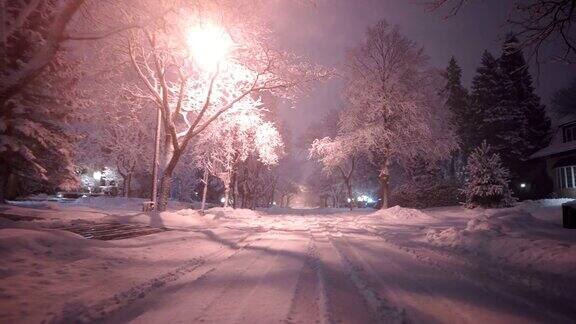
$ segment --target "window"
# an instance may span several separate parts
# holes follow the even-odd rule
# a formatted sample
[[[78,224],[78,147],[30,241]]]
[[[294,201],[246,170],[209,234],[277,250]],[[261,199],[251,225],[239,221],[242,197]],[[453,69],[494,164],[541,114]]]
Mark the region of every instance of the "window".
[[[556,174],[555,176],[556,188],[562,189],[565,188],[576,188],[576,166],[567,166],[563,167],[559,167],[555,169]]]
[[[576,124],[571,124],[563,127],[563,141],[564,143],[574,141],[576,140]]]

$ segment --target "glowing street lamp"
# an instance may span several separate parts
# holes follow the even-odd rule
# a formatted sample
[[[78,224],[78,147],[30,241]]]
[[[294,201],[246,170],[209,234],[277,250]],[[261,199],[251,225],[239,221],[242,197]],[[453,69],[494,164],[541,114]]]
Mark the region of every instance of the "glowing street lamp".
[[[213,24],[203,24],[205,25],[196,26],[187,31],[186,42],[188,47],[195,62],[202,68],[208,70],[213,70],[220,62],[224,61],[234,44],[229,34],[222,28]]]

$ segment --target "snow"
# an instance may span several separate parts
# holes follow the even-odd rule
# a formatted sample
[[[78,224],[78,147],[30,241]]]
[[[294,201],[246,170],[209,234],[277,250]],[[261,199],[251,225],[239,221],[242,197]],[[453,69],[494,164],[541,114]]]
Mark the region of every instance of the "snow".
[[[395,206],[390,208],[379,211],[369,215],[375,217],[381,217],[384,222],[408,223],[421,222],[426,222],[434,220],[434,218],[428,214],[416,209],[404,208],[399,206]]]
[[[572,141],[566,142],[563,141],[563,131],[562,127],[557,127],[548,146],[544,147],[533,154],[529,157],[532,159],[540,158],[556,154],[570,151],[576,149],[576,141]],[[574,116],[566,116],[564,120],[559,123],[560,126],[574,121]]]
[[[173,202],[168,211],[157,216],[140,212],[142,200],[121,198],[93,198],[72,203],[22,203],[0,206],[0,213],[38,217],[32,221],[12,221],[0,218],[0,322],[64,322],[87,321],[118,322],[238,321],[247,322],[431,322],[569,322],[576,314],[576,237],[573,230],[562,229],[559,222],[561,204],[568,201],[560,199],[522,202],[511,208],[470,210],[457,206],[418,210],[395,206],[384,210],[304,209],[275,208],[254,210],[211,208],[203,214],[189,204]],[[115,241],[88,240],[69,232],[49,228],[56,224],[70,224],[88,220],[102,223],[109,220],[171,227],[171,231]]]
[[[524,268],[527,267],[559,275],[564,275],[576,278],[576,236],[568,230],[562,230],[557,222],[542,216],[549,214],[540,212],[535,205],[546,206],[554,206],[557,211],[559,201],[545,201],[541,203],[529,203],[530,209],[537,212],[544,220],[535,217],[522,206],[506,209],[489,209],[477,214],[469,220],[464,228],[450,227],[443,230],[430,230],[426,232],[426,236],[431,243],[441,246],[447,246],[474,254],[497,262]],[[556,212],[549,215],[560,214]],[[551,209],[545,207],[541,209]]]

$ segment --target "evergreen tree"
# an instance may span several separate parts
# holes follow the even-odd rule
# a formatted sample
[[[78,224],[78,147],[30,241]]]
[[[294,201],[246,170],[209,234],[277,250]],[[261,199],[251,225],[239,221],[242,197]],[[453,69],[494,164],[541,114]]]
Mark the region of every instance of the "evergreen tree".
[[[466,131],[468,131],[466,127],[467,122],[468,106],[467,102],[468,100],[468,92],[462,85],[462,71],[454,57],[451,57],[450,61],[445,73],[445,77],[447,81],[442,93],[445,94],[447,99],[446,101],[446,105],[449,109],[452,115],[452,123],[456,128],[459,136],[464,140]]]
[[[503,51],[499,61],[499,66],[502,77],[503,96],[501,100],[502,116],[510,119],[508,124],[509,128],[518,128],[504,133],[503,140],[508,142],[502,152],[505,163],[513,170],[531,154],[548,144],[550,131],[550,120],[546,115],[545,108],[540,102],[540,98],[535,94],[531,77],[518,40],[515,36],[511,35],[507,39],[503,46]]]
[[[490,146],[485,141],[470,154],[466,168],[466,181],[463,192],[466,198],[466,206],[469,208],[479,207],[494,208],[506,207],[511,205],[513,200],[509,186],[509,171],[503,166],[499,155],[493,152]]]
[[[446,84],[442,91],[446,98],[446,106],[451,113],[451,124],[455,129],[460,141],[462,149],[470,146],[472,126],[468,123],[470,115],[468,101],[468,92],[462,85],[462,71],[454,57],[451,57],[449,64],[445,72]],[[461,179],[462,169],[465,153],[465,149],[452,153],[450,161],[449,174],[452,179],[457,181]]]
[[[481,63],[477,70],[472,82],[470,103],[470,112],[468,122],[473,127],[471,135],[467,144],[467,149],[479,146],[484,140],[489,143],[493,143],[499,141],[495,137],[498,132],[499,125],[495,124],[493,119],[500,99],[501,90],[500,85],[500,77],[498,69],[498,64],[496,60],[490,52],[484,51],[481,59]]]
[[[552,99],[552,106],[554,114],[561,118],[568,115],[575,116],[576,114],[576,77],[571,82],[568,87],[560,89],[554,95]]]
[[[471,142],[474,146],[485,140],[501,158],[505,166],[510,169],[513,177],[517,177],[527,157],[534,152],[548,144],[550,131],[550,120],[546,115],[544,106],[540,104],[540,99],[535,93],[528,67],[521,51],[518,40],[513,36],[509,36],[504,45],[501,57],[497,60],[489,53],[485,51],[482,57],[482,62],[472,83],[471,110],[470,122],[477,127],[476,133]]]

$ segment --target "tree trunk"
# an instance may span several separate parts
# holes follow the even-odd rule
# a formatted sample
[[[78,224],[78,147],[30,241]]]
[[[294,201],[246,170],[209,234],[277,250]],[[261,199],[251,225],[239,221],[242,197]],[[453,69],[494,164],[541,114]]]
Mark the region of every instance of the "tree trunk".
[[[120,172],[119,173],[122,178],[123,184],[123,195],[124,197],[128,197],[128,192],[127,188],[128,182],[127,175],[125,175]]]
[[[354,199],[352,193],[352,186],[349,180],[346,180],[345,184],[346,184],[347,190],[348,202],[349,208],[351,211],[354,207]]]
[[[389,206],[389,161],[390,160],[386,159],[383,165],[379,175],[380,189],[381,204],[380,209],[387,209]]]
[[[178,162],[182,154],[182,149],[174,152],[162,175],[160,183],[160,187],[158,201],[158,205],[155,209],[160,212],[166,210],[170,193],[173,173]]]
[[[131,187],[132,173],[129,173],[127,177],[127,183],[125,185],[125,197],[129,198],[130,197]]]
[[[231,184],[230,183],[226,183],[228,184],[225,184],[224,199],[223,207],[225,208],[228,207],[230,194],[230,188]]]
[[[453,183],[457,183],[458,179],[457,180],[456,169],[456,162],[458,158],[458,152],[453,152],[451,155],[449,170],[451,180]]]
[[[127,198],[131,197],[130,196],[131,186],[132,173],[129,173],[125,174],[119,171],[119,173],[122,177],[123,181],[123,196]]]
[[[276,187],[277,180],[275,179],[272,185],[271,192],[269,200],[269,206],[273,206],[274,204],[274,199]]]
[[[232,198],[233,202],[233,206],[234,210],[237,206],[238,194],[238,183],[236,173],[234,173],[234,175],[233,188],[232,186],[233,192]]]
[[[8,168],[5,164],[0,164],[0,204],[6,203],[6,195],[9,172]]]
[[[201,212],[203,213],[205,209],[205,205],[207,196],[208,188],[209,174],[207,170],[204,170],[204,174],[203,179],[204,185],[202,198],[201,207]]]
[[[160,187],[158,201],[158,205],[156,209],[159,212],[165,211],[167,208],[168,201],[170,193],[171,186],[172,180],[172,176],[171,172],[169,173],[165,172],[162,176],[160,183]]]

